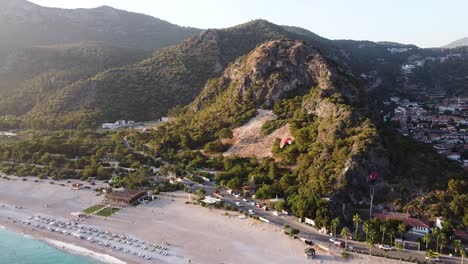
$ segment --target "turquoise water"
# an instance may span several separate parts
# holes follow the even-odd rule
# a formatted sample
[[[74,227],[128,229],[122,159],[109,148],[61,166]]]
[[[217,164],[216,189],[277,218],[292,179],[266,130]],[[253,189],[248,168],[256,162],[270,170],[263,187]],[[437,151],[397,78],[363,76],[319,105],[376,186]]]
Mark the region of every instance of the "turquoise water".
[[[0,229],[0,263],[3,264],[96,264],[101,263],[85,257],[73,255],[56,249],[53,247],[39,240],[29,238],[5,229]]]

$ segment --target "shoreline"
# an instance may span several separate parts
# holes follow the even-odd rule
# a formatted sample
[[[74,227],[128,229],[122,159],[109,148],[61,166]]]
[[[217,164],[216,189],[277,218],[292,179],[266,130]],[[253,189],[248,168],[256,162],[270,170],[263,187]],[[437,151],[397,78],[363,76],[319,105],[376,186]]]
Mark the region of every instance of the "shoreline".
[[[41,241],[54,248],[63,252],[77,256],[81,256],[96,260],[103,263],[114,264],[128,264],[128,262],[122,260],[116,257],[98,251],[94,249],[90,249],[86,247],[76,245],[70,242],[65,242],[57,239],[47,235],[44,235],[48,233],[37,231],[27,231],[27,229],[21,228],[20,224],[12,223],[3,223],[0,225],[0,229],[9,231],[28,238],[36,240]]]

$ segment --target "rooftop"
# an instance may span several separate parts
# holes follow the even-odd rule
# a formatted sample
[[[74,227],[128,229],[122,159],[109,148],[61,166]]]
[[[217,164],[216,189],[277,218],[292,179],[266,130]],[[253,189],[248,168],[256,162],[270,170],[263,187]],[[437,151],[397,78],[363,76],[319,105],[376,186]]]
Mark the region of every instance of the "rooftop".
[[[377,213],[373,214],[373,218],[374,217],[381,220],[393,219],[397,220],[401,220],[405,225],[413,227],[419,227],[430,228],[430,225],[428,221],[423,219],[411,218],[409,214],[399,213]]]

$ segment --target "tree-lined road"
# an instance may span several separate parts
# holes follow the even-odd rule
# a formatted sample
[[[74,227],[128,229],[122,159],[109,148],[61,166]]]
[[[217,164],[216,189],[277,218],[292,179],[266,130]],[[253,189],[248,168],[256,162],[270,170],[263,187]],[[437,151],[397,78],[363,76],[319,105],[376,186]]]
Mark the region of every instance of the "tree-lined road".
[[[258,208],[251,204],[254,200],[243,201],[241,197],[236,197],[224,191],[221,193],[223,201],[226,203],[236,207],[238,202],[242,204],[242,205],[239,209],[245,212],[252,210],[258,216],[268,220],[270,224],[274,225],[283,229],[286,224],[295,229],[299,230],[299,236],[329,249],[331,251],[341,253],[342,249],[335,247],[329,240],[331,236],[319,232],[314,228],[298,221],[297,217],[286,215],[274,215],[272,211],[268,211]],[[422,262],[426,261],[424,251],[403,250],[401,251],[386,251],[382,250],[377,247],[373,247],[371,251],[373,255],[378,255],[387,256],[396,259],[417,259],[417,261]],[[368,254],[369,252],[369,246],[362,242],[348,240],[348,248],[353,250]],[[449,263],[458,264],[461,262],[460,258],[445,256],[438,257],[442,263]],[[208,195],[215,196],[215,186],[209,184],[207,185],[197,185],[197,187],[205,190]],[[341,237],[340,240],[344,241]]]

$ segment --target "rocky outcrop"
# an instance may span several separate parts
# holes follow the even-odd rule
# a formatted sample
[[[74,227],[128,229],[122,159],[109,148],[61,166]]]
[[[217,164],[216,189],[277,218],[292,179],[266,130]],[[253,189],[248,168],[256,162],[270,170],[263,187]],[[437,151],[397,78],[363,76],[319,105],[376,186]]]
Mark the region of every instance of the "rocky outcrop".
[[[255,103],[256,106],[272,107],[276,100],[288,97],[305,95],[313,88],[319,89],[326,97],[338,92],[344,96],[348,102],[354,103],[358,100],[360,91],[353,83],[346,80],[340,75],[345,73],[339,69],[317,50],[300,41],[279,40],[268,42],[258,47],[248,55],[243,57],[227,68],[222,77],[214,81],[208,82],[201,94],[192,105],[192,110],[197,111],[201,109],[206,102],[228,89],[232,99],[238,99]]]

